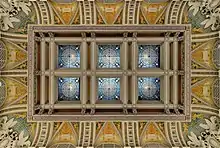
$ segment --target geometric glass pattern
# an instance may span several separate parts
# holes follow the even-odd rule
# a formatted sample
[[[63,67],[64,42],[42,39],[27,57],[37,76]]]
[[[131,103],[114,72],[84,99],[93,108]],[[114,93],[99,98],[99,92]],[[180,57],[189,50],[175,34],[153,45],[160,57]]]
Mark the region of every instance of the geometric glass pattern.
[[[80,68],[80,46],[78,45],[58,45],[58,67],[61,68]]]
[[[159,100],[160,98],[160,78],[148,77],[142,77],[138,78],[138,99],[141,100]]]
[[[139,56],[138,61],[138,67],[141,68],[158,68],[160,64],[160,45],[139,45],[138,48],[138,58]]]
[[[80,100],[80,83],[79,78],[58,78],[58,101],[71,101]]]
[[[101,100],[119,100],[120,94],[120,78],[98,78],[98,99]]]
[[[120,68],[120,45],[98,45],[98,67],[101,68]]]

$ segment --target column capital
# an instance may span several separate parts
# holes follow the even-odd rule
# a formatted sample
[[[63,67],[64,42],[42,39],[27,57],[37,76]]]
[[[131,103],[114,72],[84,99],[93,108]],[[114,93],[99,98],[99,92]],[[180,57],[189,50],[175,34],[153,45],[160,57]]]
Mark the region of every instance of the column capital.
[[[50,32],[48,32],[48,34],[50,38],[54,38],[54,33]]]
[[[40,109],[38,113],[40,115],[42,115],[43,114],[45,109],[45,105],[40,105]]]
[[[40,37],[35,36],[34,39],[34,40],[39,42],[44,40]]]
[[[178,105],[176,104],[174,104],[174,111],[178,116],[180,113],[178,107]]]
[[[126,38],[127,38],[128,34],[128,32],[124,32],[126,33],[123,33],[123,37]]]
[[[123,104],[123,113],[127,115],[128,115],[127,104]]]
[[[128,41],[128,37],[127,39],[128,36],[128,32],[124,32],[126,33],[123,33],[123,41],[126,42]]]
[[[35,112],[37,110],[40,110],[41,106],[42,105],[36,105],[34,108]]]
[[[172,114],[170,112],[169,105],[167,104],[165,104],[165,108],[164,109],[166,114]]]
[[[164,39],[166,42],[169,41],[170,35],[171,33],[170,32],[166,32],[165,35],[165,39]]]
[[[93,32],[91,32],[91,38],[95,38],[96,36],[97,35]]]
[[[54,104],[52,104],[49,106],[48,115],[52,115],[54,111]]]
[[[42,38],[46,37],[45,36],[43,32],[39,32],[40,37]]]
[[[86,104],[82,104],[81,109],[81,114],[84,115],[86,114]]]
[[[132,36],[133,38],[137,38],[137,32],[134,32]]]
[[[81,33],[82,38],[86,38],[86,33],[84,32]]]
[[[179,37],[180,33],[181,32],[175,32],[175,36],[174,34],[175,37]]]
[[[137,111],[136,104],[132,104],[132,112],[133,114],[137,114]]]
[[[91,115],[95,114],[95,108],[96,108],[95,104],[91,104],[91,109],[90,113]]]

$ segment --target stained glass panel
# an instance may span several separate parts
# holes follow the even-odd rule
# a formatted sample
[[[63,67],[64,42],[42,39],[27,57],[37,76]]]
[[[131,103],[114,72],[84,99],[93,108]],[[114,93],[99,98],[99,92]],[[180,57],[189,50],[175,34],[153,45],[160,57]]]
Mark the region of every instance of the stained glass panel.
[[[80,98],[80,79],[78,78],[58,78],[58,101],[72,101],[79,100]]]
[[[138,78],[138,99],[141,100],[160,100],[160,80],[159,78],[149,77],[142,77]]]
[[[80,46],[78,45],[59,45],[58,48],[59,52],[58,53],[58,67],[61,68],[80,68]]]
[[[158,68],[160,64],[160,46],[158,45],[139,45],[138,48],[138,67],[141,68]]]
[[[101,100],[119,100],[120,94],[120,78],[98,78],[98,99]]]
[[[99,50],[98,57],[98,67],[101,68],[120,68],[120,45],[98,45],[98,52]]]

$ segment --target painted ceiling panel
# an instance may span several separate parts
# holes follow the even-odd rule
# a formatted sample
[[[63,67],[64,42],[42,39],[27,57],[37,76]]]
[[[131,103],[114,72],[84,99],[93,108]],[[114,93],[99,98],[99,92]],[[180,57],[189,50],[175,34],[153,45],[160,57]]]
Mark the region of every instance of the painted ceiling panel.
[[[217,43],[220,37],[219,33],[220,29],[220,4],[219,0],[182,0],[178,1],[174,0],[159,0],[155,1],[147,0],[140,1],[136,0],[124,1],[126,0],[100,0],[96,1],[86,0],[75,1],[77,0],[47,0],[43,1],[37,0],[1,0],[0,3],[0,102],[0,147],[14,148],[31,146],[36,147],[72,148],[77,146],[111,148],[116,147],[137,146],[154,148],[165,147],[196,147],[207,148],[211,147],[216,148],[220,147],[220,138],[219,93],[219,53]],[[27,42],[28,24],[73,25],[107,25],[120,24],[124,25],[171,24],[192,24],[192,37],[190,41],[192,42],[192,72],[191,76],[192,82],[192,107],[191,122],[173,122],[172,120],[165,122],[139,121],[119,121],[109,122],[105,121],[77,122],[28,122],[27,117],[27,100],[28,86],[27,82],[28,72],[27,57],[28,59]],[[212,62],[215,61],[217,66]]]

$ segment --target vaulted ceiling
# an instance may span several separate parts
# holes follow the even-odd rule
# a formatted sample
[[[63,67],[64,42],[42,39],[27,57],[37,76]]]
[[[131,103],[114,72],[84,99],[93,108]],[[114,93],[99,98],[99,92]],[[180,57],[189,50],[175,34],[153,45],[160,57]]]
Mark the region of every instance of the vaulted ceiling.
[[[151,147],[195,147],[220,147],[220,125],[219,77],[220,61],[220,32],[220,4],[219,0],[205,0],[202,2],[195,0],[158,0],[154,1],[148,0],[99,0],[95,1],[87,0],[66,0],[61,2],[61,0],[48,0],[44,1],[36,0],[0,0],[0,19],[1,23],[0,34],[0,134],[0,147],[7,146],[11,147],[28,146],[40,147],[40,146],[65,148],[66,147],[84,146],[105,147],[109,148],[114,147],[134,146]],[[124,25],[173,24],[191,24],[192,28],[191,49],[192,63],[191,68],[192,72],[191,76],[192,98],[191,102],[192,116],[191,122],[153,122],[148,120],[141,122],[134,121],[110,122],[27,122],[27,110],[28,106],[27,102],[28,86],[27,82],[28,73],[27,60],[28,56],[27,47],[27,36],[28,24],[73,25],[109,25],[120,24]]]

